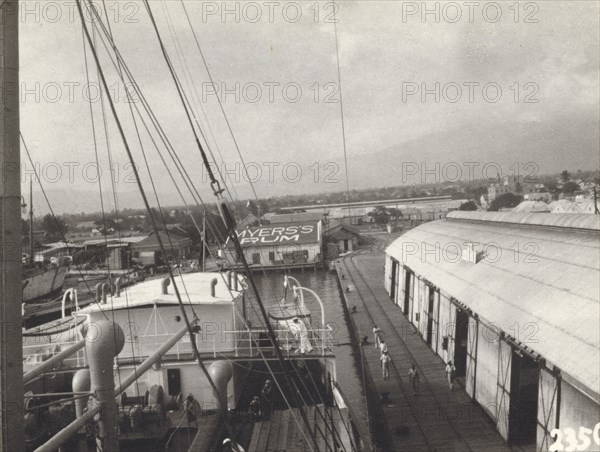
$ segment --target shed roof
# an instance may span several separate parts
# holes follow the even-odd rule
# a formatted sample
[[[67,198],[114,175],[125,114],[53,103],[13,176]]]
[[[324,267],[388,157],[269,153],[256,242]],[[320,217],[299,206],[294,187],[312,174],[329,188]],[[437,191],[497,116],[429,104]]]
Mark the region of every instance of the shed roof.
[[[526,213],[532,212],[530,213],[535,213],[550,212],[551,210],[547,204],[540,201],[526,200],[523,201],[511,211],[517,213],[519,212]]]
[[[288,223],[310,221],[314,221],[323,220],[325,216],[323,212],[299,212],[295,213],[288,213],[274,214],[267,217],[268,221],[273,224]]]
[[[332,220],[328,225],[325,231],[326,234],[329,235],[341,230],[344,230],[356,236],[360,235],[360,229],[348,224],[340,222],[339,220]]]
[[[187,246],[191,245],[192,242],[190,238],[182,236],[173,230],[163,231],[165,230],[159,230],[160,238],[167,250],[171,247]],[[133,243],[136,247],[140,248],[157,247],[161,245],[155,232],[152,232],[140,241]]]
[[[509,334],[517,321],[522,330],[527,323],[534,325],[535,335],[517,338],[589,389],[597,399],[600,392],[600,260],[600,220],[598,216],[570,214],[555,214],[549,215],[481,212],[451,212],[447,219],[427,223],[408,231],[388,247],[387,252],[451,296],[463,303],[488,322],[493,322]],[[476,264],[461,259],[461,252],[468,243],[476,243],[475,250],[487,249],[484,258]]]

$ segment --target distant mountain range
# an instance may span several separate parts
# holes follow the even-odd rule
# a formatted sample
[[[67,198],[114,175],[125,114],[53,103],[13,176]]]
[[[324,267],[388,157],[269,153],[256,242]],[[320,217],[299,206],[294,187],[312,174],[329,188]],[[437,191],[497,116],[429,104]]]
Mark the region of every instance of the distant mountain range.
[[[598,123],[592,120],[564,118],[552,122],[510,123],[498,123],[492,127],[476,124],[470,127],[439,133],[433,133],[417,139],[374,152],[348,150],[348,161],[350,189],[360,189],[451,181],[455,181],[460,171],[462,179],[481,179],[495,176],[498,167],[506,175],[514,174],[517,168],[522,175],[556,174],[567,168],[571,173],[578,169],[593,170],[600,168],[600,158],[598,138]],[[328,171],[320,170],[318,183],[314,183],[314,173],[309,164],[302,168],[303,178],[296,183],[262,180],[254,184],[259,197],[338,192],[346,190],[342,149],[324,157],[320,164],[322,169],[327,162],[335,164]],[[56,214],[100,211],[100,200],[97,191],[56,188],[47,185],[46,189]],[[119,208],[143,208],[143,202],[134,183],[126,191],[118,194]],[[181,201],[174,188],[166,185],[159,191],[162,206],[182,205]],[[34,206],[37,216],[48,212],[45,200],[38,191],[34,190]],[[252,198],[249,184],[243,182],[235,187],[240,199]],[[104,194],[105,211],[113,210],[112,195]],[[215,199],[207,194],[205,201],[212,203]],[[477,162],[479,166],[472,165],[470,170],[468,162]],[[485,164],[488,169],[487,174],[482,171]]]

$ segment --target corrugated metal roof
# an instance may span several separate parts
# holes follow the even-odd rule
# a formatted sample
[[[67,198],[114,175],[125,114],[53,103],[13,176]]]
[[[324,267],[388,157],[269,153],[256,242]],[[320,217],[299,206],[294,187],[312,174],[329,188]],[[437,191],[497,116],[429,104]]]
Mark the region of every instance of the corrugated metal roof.
[[[520,213],[537,213],[550,212],[551,210],[545,202],[530,200],[523,201],[512,210],[513,213],[519,212]]]
[[[297,213],[274,214],[268,217],[268,221],[273,224],[298,222],[305,221],[316,221],[324,219],[324,214],[320,212],[299,212]]]
[[[558,213],[551,215],[543,215],[527,213],[505,212],[465,211],[453,211],[446,216],[451,219],[464,220],[493,222],[545,226],[568,228],[585,229],[600,231],[600,215],[575,214],[562,214]]]
[[[467,306],[487,321],[498,325],[509,334],[513,334],[516,322],[521,333],[521,341],[596,393],[600,393],[600,245],[599,224],[587,215],[568,214],[564,219],[561,214],[515,214],[476,212],[452,212],[449,219],[429,222],[407,232],[388,247],[386,252]],[[476,264],[461,260],[461,250],[466,248],[466,243],[477,243],[475,250],[487,249],[487,255]],[[532,331],[536,332],[530,338],[526,335]]]

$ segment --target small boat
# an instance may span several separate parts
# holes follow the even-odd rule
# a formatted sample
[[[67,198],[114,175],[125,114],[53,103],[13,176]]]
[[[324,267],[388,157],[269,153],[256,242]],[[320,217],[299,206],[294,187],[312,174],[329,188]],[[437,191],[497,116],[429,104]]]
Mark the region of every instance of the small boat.
[[[30,188],[29,215],[29,232],[30,254],[23,256],[22,284],[23,296],[22,303],[27,303],[38,302],[45,298],[60,294],[62,290],[69,266],[70,258],[66,257],[58,258],[53,258],[49,261],[36,262],[34,246],[33,221],[33,207],[32,182]]]
[[[32,303],[47,297],[60,294],[68,271],[68,265],[60,264],[35,263],[23,267],[22,287],[23,293],[23,303]]]

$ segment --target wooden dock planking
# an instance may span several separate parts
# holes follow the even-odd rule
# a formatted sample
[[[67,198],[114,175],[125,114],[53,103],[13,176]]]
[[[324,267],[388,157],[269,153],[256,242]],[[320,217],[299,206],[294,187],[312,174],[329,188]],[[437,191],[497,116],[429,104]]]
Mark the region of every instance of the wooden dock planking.
[[[302,441],[302,436],[299,430],[302,426],[297,424],[302,422],[300,416],[298,408],[292,408],[290,415],[290,424],[288,429],[287,450],[292,451],[296,451],[303,450]]]
[[[314,427],[314,432],[317,437],[317,444],[320,451],[327,451],[328,449],[326,445],[329,443],[327,428],[324,424],[323,419],[320,415],[317,410],[323,411],[323,405],[317,405],[314,409],[313,419]]]
[[[286,446],[288,438],[288,433],[290,425],[290,420],[291,414],[289,410],[281,413],[282,420],[278,438],[275,444],[275,450],[282,451],[286,450]]]
[[[270,429],[268,437],[267,442],[262,450],[267,451],[273,451],[277,450],[277,446],[279,441],[279,437],[281,426],[284,421],[287,411],[280,411],[273,414],[270,419]]]
[[[248,449],[248,452],[255,452],[258,450],[257,448],[260,437],[263,424],[263,422],[258,422],[254,424],[254,426],[252,436]]]
[[[262,427],[259,438],[257,443],[256,452],[262,452],[266,451],[272,426],[271,420],[267,420],[265,421],[261,421]]]

